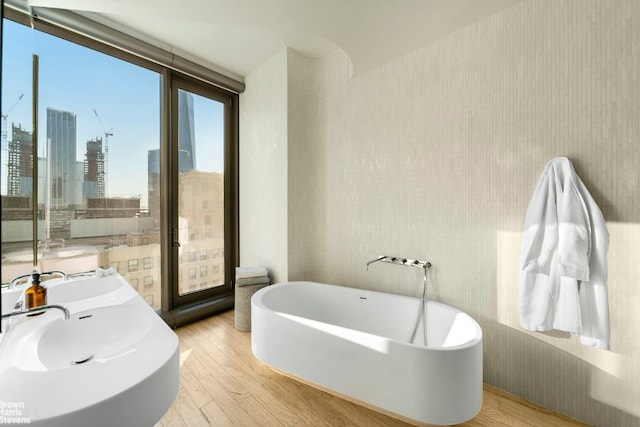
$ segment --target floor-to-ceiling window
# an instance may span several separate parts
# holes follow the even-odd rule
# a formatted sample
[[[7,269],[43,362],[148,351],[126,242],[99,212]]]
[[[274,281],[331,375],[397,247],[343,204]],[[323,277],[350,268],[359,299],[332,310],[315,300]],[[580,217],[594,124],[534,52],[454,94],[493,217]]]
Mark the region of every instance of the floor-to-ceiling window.
[[[172,86],[172,98],[177,106],[173,116],[177,154],[173,165],[176,177],[178,203],[175,207],[179,243],[178,274],[178,285],[173,295],[176,301],[188,301],[200,293],[212,294],[229,289],[231,285],[225,278],[226,267],[225,256],[225,206],[230,203],[225,197],[225,182],[228,177],[225,173],[225,152],[228,148],[225,143],[226,122],[231,111],[230,99],[211,90],[207,90],[187,81],[175,79]]]
[[[195,81],[171,76],[171,122],[178,125],[172,129],[172,140],[178,142],[172,146],[172,176],[174,180],[171,185],[177,201],[170,214],[174,238],[174,252],[178,267],[175,271],[177,286],[173,288],[171,299],[178,304],[199,300],[205,295],[213,296],[232,291],[232,285],[230,277],[234,265],[233,226],[233,188],[233,148],[232,139],[233,97],[214,88],[203,87]]]
[[[232,106],[234,94],[151,63],[87,40],[87,47],[6,19],[3,26],[2,105],[2,161],[0,179],[2,186],[2,284],[31,270],[35,264],[41,271],[61,270],[71,274],[102,268],[115,268],[152,307],[170,310],[179,305],[231,292],[230,273],[236,260],[234,157],[233,141],[237,124]]]

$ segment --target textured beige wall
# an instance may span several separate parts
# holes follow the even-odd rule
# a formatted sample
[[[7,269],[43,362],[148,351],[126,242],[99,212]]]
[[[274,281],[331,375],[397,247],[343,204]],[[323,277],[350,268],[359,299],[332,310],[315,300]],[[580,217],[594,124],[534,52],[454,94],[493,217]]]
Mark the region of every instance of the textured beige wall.
[[[428,296],[461,308],[481,322],[485,336],[485,381],[598,426],[640,426],[640,155],[640,2],[633,0],[528,0],[350,81],[348,58],[341,51],[320,59],[306,59],[288,49],[274,57],[278,61],[286,54],[288,151],[288,177],[281,189],[288,195],[285,239],[287,264],[283,273],[290,279],[305,279],[405,294],[421,294],[421,271],[380,263],[365,271],[365,262],[381,254],[427,259],[434,264]],[[544,165],[555,156],[568,156],[602,209],[610,231],[609,277],[612,341],[611,352],[584,348],[573,338],[558,334],[527,333],[518,327],[518,265],[520,234],[524,213]],[[247,93],[241,100],[241,108],[256,108],[244,102],[252,96],[252,79],[282,79],[259,69],[248,78]],[[264,173],[276,165],[256,158],[252,167]],[[258,195],[266,184],[243,188]],[[256,245],[251,234],[240,245]],[[265,120],[256,128],[273,126]]]
[[[244,266],[263,266],[268,268],[272,281],[287,281],[288,246],[287,241],[287,218],[288,194],[286,190],[288,181],[287,64],[287,52],[283,51],[272,58],[246,79],[246,91],[241,98],[239,139],[240,137],[239,158],[240,264]]]
[[[291,201],[296,201],[288,205],[288,277],[300,279],[308,277],[314,265],[314,261],[310,254],[324,252],[323,242],[317,238],[323,216],[321,207],[324,201],[325,193],[322,188],[315,185],[323,178],[325,167],[325,155],[322,123],[317,120],[318,112],[318,104],[314,98],[310,96],[309,85],[319,73],[313,62],[291,50],[287,50],[288,58],[288,97],[289,177],[287,190]]]

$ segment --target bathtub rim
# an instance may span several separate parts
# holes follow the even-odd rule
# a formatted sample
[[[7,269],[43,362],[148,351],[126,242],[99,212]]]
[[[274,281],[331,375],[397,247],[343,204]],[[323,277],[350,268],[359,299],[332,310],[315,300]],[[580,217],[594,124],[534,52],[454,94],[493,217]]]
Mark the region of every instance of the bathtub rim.
[[[425,348],[431,351],[450,351],[468,348],[478,345],[482,346],[483,338],[483,332],[481,327],[477,321],[469,314],[448,304],[426,298],[427,304],[434,304],[457,312],[466,316],[471,322],[475,329],[475,333],[471,339],[461,344],[444,347],[440,346],[421,345],[371,333],[365,331],[357,330],[314,319],[309,319],[316,322],[333,326],[339,328],[354,330],[360,333],[365,334],[392,342],[396,345],[421,348]],[[269,291],[285,287],[298,285],[325,286],[343,288],[350,290],[368,292],[387,296],[414,299],[418,301],[422,298],[406,295],[367,289],[309,281],[289,281],[272,284],[257,291],[251,298],[251,304],[256,306],[261,309],[269,311],[275,314],[279,314],[283,313],[289,316],[303,318],[303,317],[289,313],[277,311],[264,304],[263,298]]]

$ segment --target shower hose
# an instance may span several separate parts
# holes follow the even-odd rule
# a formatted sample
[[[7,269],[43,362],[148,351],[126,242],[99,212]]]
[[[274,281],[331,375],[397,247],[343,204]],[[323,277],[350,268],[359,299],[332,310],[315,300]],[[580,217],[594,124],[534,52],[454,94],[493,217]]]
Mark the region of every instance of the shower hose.
[[[425,266],[424,268],[423,285],[423,290],[421,303],[419,312],[415,324],[411,338],[410,342],[414,343],[418,327],[422,318],[423,329],[423,333],[424,345],[427,346],[427,333],[426,318],[425,309],[426,301],[427,279],[427,273],[429,268]]]

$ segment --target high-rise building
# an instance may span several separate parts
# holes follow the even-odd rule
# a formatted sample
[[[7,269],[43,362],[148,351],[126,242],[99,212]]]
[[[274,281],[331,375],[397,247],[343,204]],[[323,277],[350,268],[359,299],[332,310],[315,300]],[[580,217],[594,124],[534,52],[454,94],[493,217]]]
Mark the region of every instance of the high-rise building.
[[[178,102],[178,147],[179,173],[188,172],[195,169],[196,165],[195,134],[194,119],[194,113],[193,96],[188,92],[180,90]]]
[[[83,173],[84,179],[82,185],[83,195],[82,193],[83,203],[90,198],[105,198],[105,169],[103,147],[102,142],[102,138],[98,137],[96,139],[87,141],[85,158],[83,166]]]
[[[159,219],[160,217],[160,149],[148,150],[148,201],[149,215],[154,218]]]
[[[77,137],[76,114],[47,107],[47,139],[50,171],[49,175],[51,202],[52,208],[61,208],[79,203],[76,199],[76,179],[77,171],[76,148]]]
[[[181,189],[178,200],[180,221],[179,226],[179,232],[181,247],[180,275],[178,279],[179,293],[186,293],[211,287],[224,285],[224,175],[216,172],[203,172],[194,170],[181,175],[180,180]]]
[[[178,163],[179,173],[189,172],[195,170],[196,162],[194,112],[193,97],[190,93],[180,90],[178,104]],[[160,149],[148,150],[148,203],[150,216],[156,218],[160,218]]]
[[[12,123],[12,140],[8,145],[8,182],[7,195],[12,196],[32,196],[33,173],[32,150],[33,145],[32,138],[32,133],[22,129],[20,125],[17,126]]]

